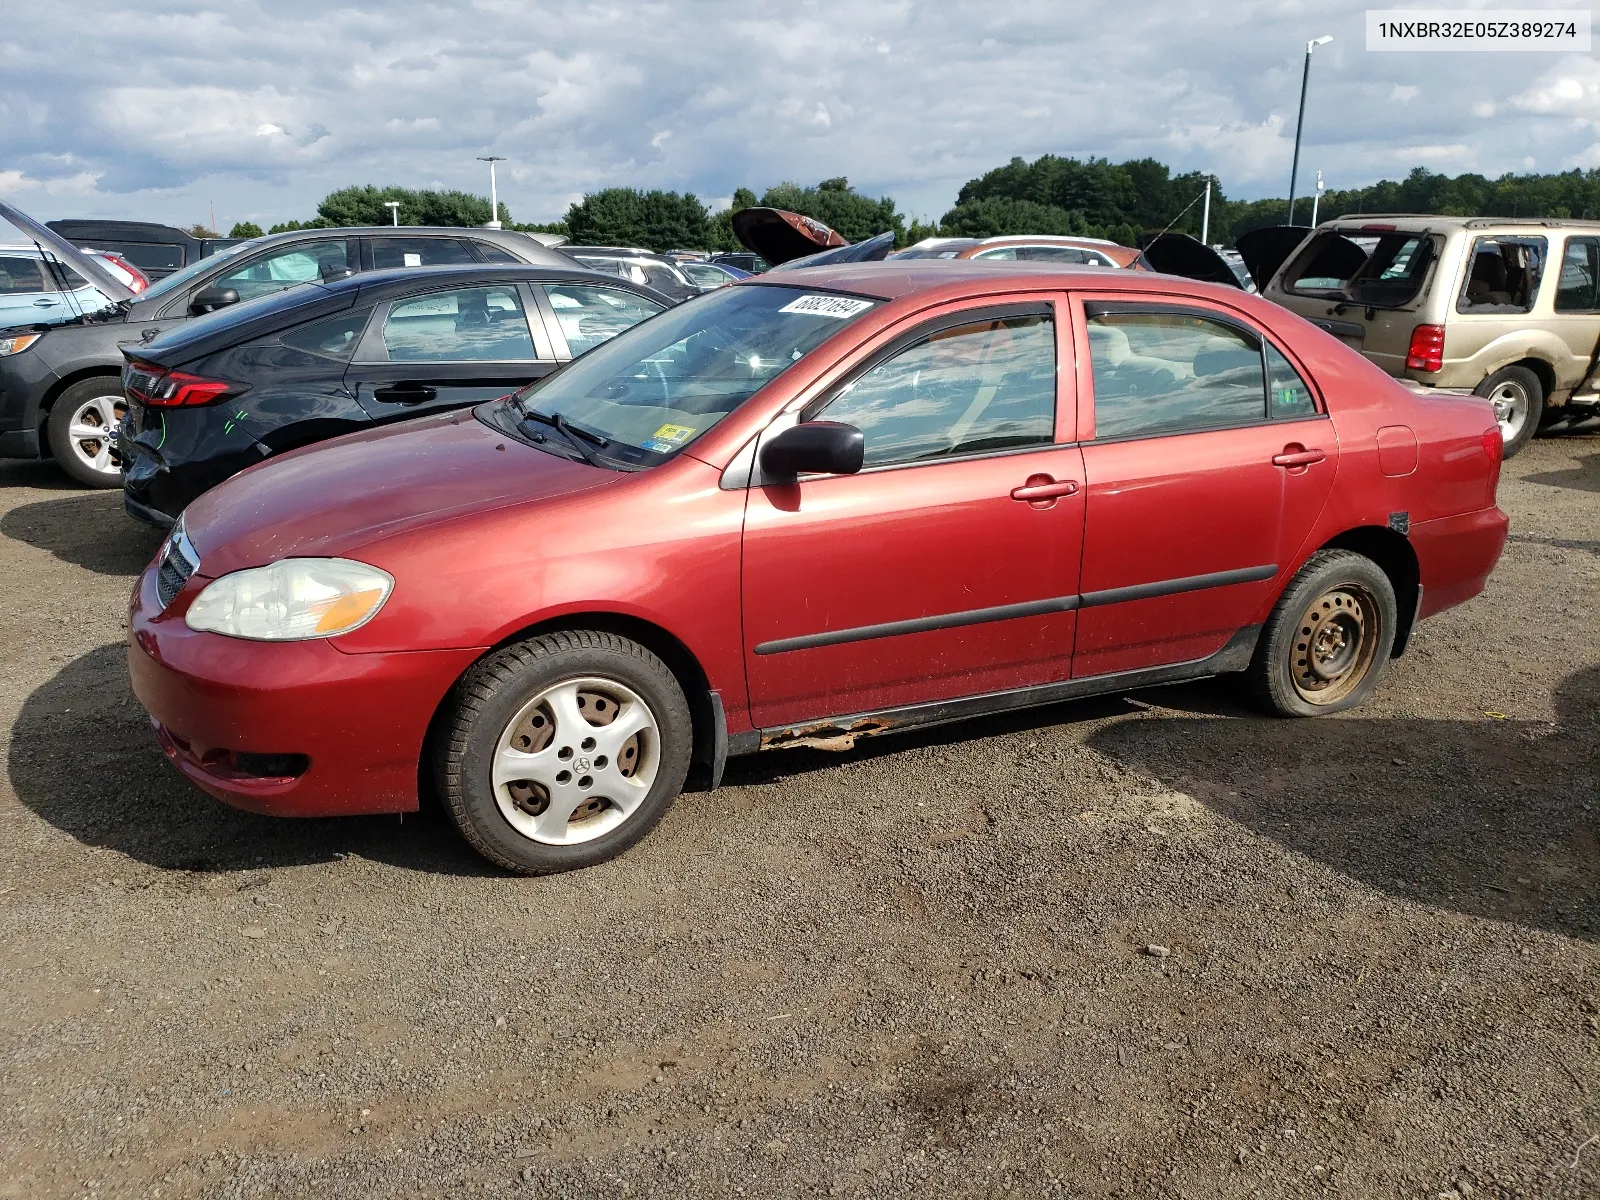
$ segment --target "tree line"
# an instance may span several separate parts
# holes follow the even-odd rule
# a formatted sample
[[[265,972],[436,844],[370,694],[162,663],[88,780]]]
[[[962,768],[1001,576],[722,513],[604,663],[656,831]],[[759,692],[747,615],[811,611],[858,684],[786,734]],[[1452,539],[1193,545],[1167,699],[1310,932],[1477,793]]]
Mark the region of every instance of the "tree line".
[[[1108,238],[1127,245],[1165,229],[1200,235],[1206,183],[1211,182],[1210,241],[1227,245],[1251,229],[1285,223],[1287,199],[1228,200],[1217,177],[1198,172],[1173,173],[1164,163],[1148,158],[1113,163],[1103,158],[1078,159],[1047,154],[1029,162],[1019,157],[963,185],[953,206],[934,223],[905,218],[891,197],[865,196],[841,176],[808,186],[783,181],[758,195],[748,187],[735,190],[730,207],[715,214],[693,193],[613,187],[587,194],[557,223],[517,224],[503,202],[498,215],[505,228],[564,234],[575,244],[635,246],[652,249],[739,250],[730,222],[734,212],[753,206],[783,207],[824,222],[853,242],[891,230],[901,246],[932,236],[996,236],[1010,234],[1058,234]],[[1600,168],[1553,174],[1504,175],[1496,179],[1470,173],[1452,177],[1417,167],[1402,180],[1326,192],[1319,203],[1319,220],[1362,212],[1600,219]],[[463,192],[368,186],[343,188],[324,197],[312,219],[275,224],[266,232],[392,223],[387,202],[396,202],[401,225],[478,226],[490,221],[489,199]],[[259,236],[263,231],[255,223],[241,222],[232,227],[232,237]],[[1311,197],[1301,196],[1294,212],[1298,224],[1310,222]]]

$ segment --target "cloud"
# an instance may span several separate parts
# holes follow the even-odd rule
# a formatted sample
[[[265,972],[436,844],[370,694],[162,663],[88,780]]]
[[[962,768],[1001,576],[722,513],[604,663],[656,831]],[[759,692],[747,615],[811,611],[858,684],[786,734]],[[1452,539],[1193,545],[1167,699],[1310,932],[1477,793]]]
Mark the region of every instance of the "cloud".
[[[387,0],[383,5],[337,6],[321,0],[147,0],[75,0],[70,23],[50,5],[15,6],[0,53],[0,123],[6,146],[0,192],[26,197],[45,216],[120,216],[191,223],[215,200],[219,219],[309,217],[322,194],[351,183],[452,186],[487,193],[481,154],[504,155],[500,195],[519,219],[552,219],[583,191],[612,184],[691,190],[704,197],[840,175],[920,216],[939,216],[965,181],[1020,154],[1159,158],[1177,169],[1213,171],[1231,196],[1282,195],[1288,183],[1306,36],[1333,33],[1312,64],[1301,160],[1302,176],[1322,168],[1332,188],[1401,176],[1413,165],[1490,172],[1593,164],[1600,144],[1600,64],[1564,57],[1531,74],[1526,56],[1366,54],[1362,3],[1322,4],[1309,31],[1305,10],[1267,0],[1090,6],[1035,0],[883,0],[876,4],[796,5],[787,0],[747,0],[727,8],[686,0],[576,5],[549,0]]]

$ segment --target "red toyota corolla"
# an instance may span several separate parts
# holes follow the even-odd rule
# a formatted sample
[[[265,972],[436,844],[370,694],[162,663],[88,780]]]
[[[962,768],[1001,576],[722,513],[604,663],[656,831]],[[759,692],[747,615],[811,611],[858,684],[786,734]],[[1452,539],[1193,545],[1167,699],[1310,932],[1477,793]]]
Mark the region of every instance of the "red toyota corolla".
[[[177,768],[214,796],[261,813],[307,816],[411,811],[428,775],[469,842],[508,869],[541,873],[602,862],[660,821],[696,763],[714,787],[728,756],[825,737],[853,736],[1182,679],[1244,670],[1266,712],[1305,717],[1359,704],[1423,618],[1479,593],[1503,548],[1508,520],[1495,504],[1501,435],[1487,400],[1416,396],[1305,320],[1241,292],[1145,273],[1076,271],[1048,265],[892,261],[767,275],[710,293],[640,324],[514,397],[339,439],[253,467],[194,502],[137,586],[130,615],[130,665],[135,689]]]

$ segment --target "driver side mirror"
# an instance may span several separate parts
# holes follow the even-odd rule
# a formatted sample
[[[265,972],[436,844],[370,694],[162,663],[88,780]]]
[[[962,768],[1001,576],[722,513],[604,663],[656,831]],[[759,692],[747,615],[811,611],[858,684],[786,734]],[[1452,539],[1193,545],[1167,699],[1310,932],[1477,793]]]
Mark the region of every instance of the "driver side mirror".
[[[859,429],[846,423],[819,421],[798,424],[778,435],[762,447],[760,464],[764,475],[780,480],[791,481],[801,474],[855,474],[861,470],[864,462],[864,435]]]
[[[202,315],[239,302],[240,297],[236,289],[230,287],[210,286],[198,291],[192,298],[189,308],[192,315]]]
[[[355,275],[354,269],[345,264],[330,261],[322,264],[319,270],[319,276],[322,283],[329,283]]]

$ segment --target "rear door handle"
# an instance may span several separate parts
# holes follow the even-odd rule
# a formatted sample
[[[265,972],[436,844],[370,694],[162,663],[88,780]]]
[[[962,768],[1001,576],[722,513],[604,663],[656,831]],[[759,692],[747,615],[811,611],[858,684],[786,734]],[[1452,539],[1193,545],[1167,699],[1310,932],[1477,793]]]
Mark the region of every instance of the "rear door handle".
[[[1012,499],[1024,502],[1050,501],[1060,497],[1069,496],[1076,493],[1079,489],[1077,482],[1070,480],[1057,481],[1048,475],[1041,474],[1029,477],[1027,483],[1014,489],[1009,493]]]
[[[1284,451],[1272,457],[1272,464],[1283,467],[1302,467],[1312,465],[1324,461],[1326,457],[1325,453],[1319,449],[1299,449],[1286,447]]]
[[[412,383],[401,383],[393,386],[374,390],[374,399],[386,402],[406,404],[414,404],[436,399],[437,389],[429,386]]]

